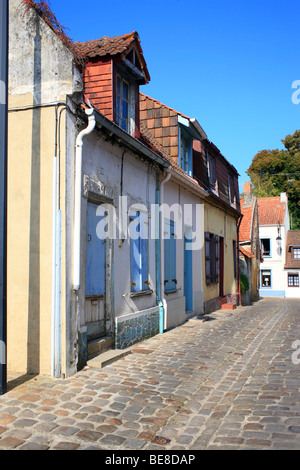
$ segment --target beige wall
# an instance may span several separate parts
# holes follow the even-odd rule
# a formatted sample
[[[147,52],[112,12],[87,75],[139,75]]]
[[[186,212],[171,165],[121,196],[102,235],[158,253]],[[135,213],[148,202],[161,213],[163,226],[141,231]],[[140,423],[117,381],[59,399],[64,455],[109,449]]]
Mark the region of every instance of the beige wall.
[[[205,224],[205,232],[210,232],[224,238],[224,296],[238,293],[238,286],[234,276],[233,240],[237,240],[236,219],[224,211],[206,202],[205,205],[205,214],[204,218]],[[202,266],[203,268],[203,278],[204,302],[219,297],[219,284],[207,285],[205,281],[206,277],[205,274],[205,255]]]
[[[8,159],[8,319],[8,368],[13,371],[49,374],[51,366],[51,319],[52,297],[52,223],[53,161],[55,142],[55,107],[45,109],[14,111],[9,112]],[[21,107],[30,101],[30,96],[10,97],[9,108]],[[62,195],[64,194],[64,161],[62,161],[61,187]],[[62,148],[64,148],[64,131],[62,137]],[[62,209],[64,206],[64,198],[62,198]]]

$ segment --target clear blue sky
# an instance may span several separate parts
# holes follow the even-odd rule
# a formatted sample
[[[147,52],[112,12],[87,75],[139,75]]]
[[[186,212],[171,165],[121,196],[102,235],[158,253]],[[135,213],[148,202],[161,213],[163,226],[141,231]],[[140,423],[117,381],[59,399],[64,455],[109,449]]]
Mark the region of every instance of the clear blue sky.
[[[300,128],[300,105],[292,104],[292,82],[300,80],[299,59],[300,29],[300,0],[155,0],[126,2],[118,0],[88,0],[84,2],[77,0],[51,0],[50,5],[60,23],[70,29],[66,31],[73,41],[85,41],[103,37],[121,35],[135,31],[139,33],[144,54],[151,77],[150,83],[140,88],[142,92],[183,113],[198,120],[210,139],[236,168],[240,175],[240,190],[248,177],[246,173],[256,152],[264,149],[283,148],[281,139]]]

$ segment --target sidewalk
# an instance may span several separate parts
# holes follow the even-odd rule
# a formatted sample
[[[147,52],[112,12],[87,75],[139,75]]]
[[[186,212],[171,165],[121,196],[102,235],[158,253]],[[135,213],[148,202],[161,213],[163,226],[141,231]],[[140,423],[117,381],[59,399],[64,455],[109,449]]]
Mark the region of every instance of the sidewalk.
[[[217,311],[208,316],[209,322],[195,319],[173,330],[150,339],[132,348],[131,354],[101,370],[91,368],[65,380],[56,380],[40,376],[23,377],[9,376],[8,393],[0,398],[0,449],[35,450],[88,450],[92,449],[119,450],[177,450],[222,449],[300,449],[300,406],[299,402],[300,366],[294,365],[291,359],[293,341],[300,339],[300,318],[299,301],[269,299],[260,301],[250,307],[240,307],[232,312]]]

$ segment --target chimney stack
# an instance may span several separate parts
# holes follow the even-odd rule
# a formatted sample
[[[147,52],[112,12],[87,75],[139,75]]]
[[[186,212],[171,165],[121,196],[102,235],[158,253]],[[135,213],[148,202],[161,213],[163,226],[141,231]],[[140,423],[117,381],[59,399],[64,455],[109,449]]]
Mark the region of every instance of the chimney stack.
[[[250,182],[248,180],[244,185],[243,190],[244,188],[244,197],[243,208],[250,207],[251,207],[252,203],[253,196],[252,195],[252,187]]]

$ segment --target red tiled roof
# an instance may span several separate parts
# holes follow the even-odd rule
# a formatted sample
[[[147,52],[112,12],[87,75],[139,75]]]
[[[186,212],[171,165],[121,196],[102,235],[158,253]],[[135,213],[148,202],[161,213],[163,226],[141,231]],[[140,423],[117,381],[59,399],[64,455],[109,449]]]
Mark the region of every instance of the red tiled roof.
[[[134,32],[133,33],[114,37],[104,37],[100,39],[88,41],[83,43],[75,42],[75,45],[79,52],[89,57],[102,57],[108,55],[114,55],[121,54],[126,51],[135,40],[138,39],[138,33]]]
[[[251,224],[252,218],[253,206],[247,207],[248,208],[243,208],[244,199],[240,199],[241,208],[241,212],[243,216],[243,218],[240,227],[240,242],[247,242],[251,240]]]
[[[133,33],[112,37],[105,37],[98,39],[80,43],[81,42],[75,42],[74,46],[79,54],[85,57],[91,58],[111,56],[116,56],[121,55],[125,53],[129,53],[136,43],[139,52],[142,63],[142,68],[145,74],[147,81],[150,81],[150,77],[145,60],[143,54],[138,33],[135,30]]]
[[[278,221],[282,225],[284,222],[286,203],[282,202],[280,196],[276,197],[258,198],[259,225],[277,225]]]
[[[291,230],[287,232],[286,253],[286,260],[285,269],[300,269],[300,259],[294,259],[293,256],[293,247],[300,247],[300,231],[292,230],[291,232]]]
[[[241,247],[240,245],[239,250],[244,256],[245,256],[249,258],[254,258],[256,257],[252,254],[253,253],[244,247]]]

